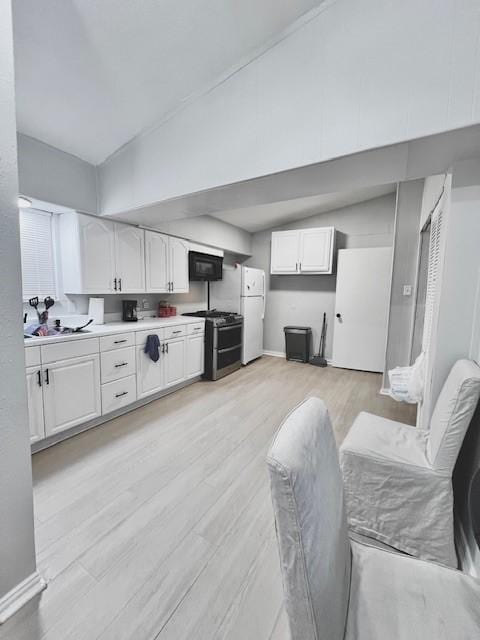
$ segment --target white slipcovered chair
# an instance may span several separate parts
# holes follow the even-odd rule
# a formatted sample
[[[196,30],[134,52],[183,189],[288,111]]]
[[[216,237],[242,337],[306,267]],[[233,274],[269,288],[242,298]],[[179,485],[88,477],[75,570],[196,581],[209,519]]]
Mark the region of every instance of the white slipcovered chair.
[[[349,539],[343,496],[343,486],[337,451],[327,411],[322,401],[311,397],[288,416],[277,433],[267,457],[283,579],[285,602],[292,640],[452,640],[456,638],[471,640],[480,638],[480,582],[455,570],[371,546]]]
[[[480,396],[480,368],[473,361],[459,360],[453,367],[438,398],[428,429],[422,430],[363,412],[359,414],[340,448],[340,461],[344,481],[348,520],[351,531],[373,538],[410,555],[457,567],[454,538],[452,473],[464,438]]]

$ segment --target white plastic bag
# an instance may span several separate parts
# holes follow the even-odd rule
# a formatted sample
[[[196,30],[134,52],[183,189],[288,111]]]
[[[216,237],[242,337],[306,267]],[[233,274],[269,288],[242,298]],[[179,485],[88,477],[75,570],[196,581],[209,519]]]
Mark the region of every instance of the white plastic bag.
[[[390,384],[390,393],[391,397],[398,401],[414,404],[421,402],[423,398],[423,394],[425,377],[425,354],[422,352],[418,357],[413,365],[408,367],[396,367],[388,372]]]

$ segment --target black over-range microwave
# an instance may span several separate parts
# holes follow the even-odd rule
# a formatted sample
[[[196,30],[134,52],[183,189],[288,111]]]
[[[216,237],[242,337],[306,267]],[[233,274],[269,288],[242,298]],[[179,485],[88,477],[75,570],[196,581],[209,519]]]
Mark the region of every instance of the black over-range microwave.
[[[189,279],[193,281],[213,281],[222,279],[223,257],[193,251],[189,251]]]

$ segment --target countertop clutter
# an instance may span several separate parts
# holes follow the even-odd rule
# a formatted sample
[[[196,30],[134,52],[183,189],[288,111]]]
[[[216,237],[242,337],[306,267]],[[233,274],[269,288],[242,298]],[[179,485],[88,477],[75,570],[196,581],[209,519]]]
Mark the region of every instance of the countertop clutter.
[[[89,325],[89,327],[81,332],[55,336],[33,336],[30,338],[25,338],[25,347],[29,347],[55,343],[57,342],[76,341],[93,337],[99,337],[117,333],[142,331],[151,329],[153,330],[178,324],[186,325],[189,324],[197,324],[199,321],[204,322],[202,319],[185,316],[172,316],[165,318],[147,318],[133,322],[114,322],[101,325]]]

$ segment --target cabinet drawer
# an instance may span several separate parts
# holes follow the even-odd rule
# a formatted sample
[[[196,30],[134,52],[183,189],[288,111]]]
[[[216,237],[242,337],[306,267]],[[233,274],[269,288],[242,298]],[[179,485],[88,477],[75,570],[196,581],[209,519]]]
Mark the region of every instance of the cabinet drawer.
[[[122,349],[117,349],[101,353],[101,380],[102,384],[130,376],[135,374],[136,370],[135,359],[135,347],[129,347]]]
[[[42,364],[46,364],[58,361],[66,360],[72,358],[91,355],[99,352],[99,342],[98,338],[90,338],[88,339],[79,339],[70,341],[51,344],[41,346],[41,356]]]
[[[132,331],[131,333],[122,333],[106,336],[100,337],[100,348],[101,352],[133,346],[135,345],[135,335]]]
[[[161,342],[164,338],[164,329],[159,329],[157,330],[153,329],[151,330],[147,330],[136,332],[135,336],[136,346],[145,346],[148,335],[157,335]]]
[[[174,338],[180,337],[186,335],[186,325],[176,325],[174,326],[169,326],[164,329],[164,339],[167,340]]]
[[[190,335],[200,334],[204,332],[205,328],[205,323],[203,322],[199,322],[201,323],[191,324],[187,325],[187,334]]]
[[[136,377],[134,375],[102,385],[101,389],[102,401],[102,414],[106,414],[136,401]]]
[[[26,367],[38,366],[41,362],[40,353],[40,345],[35,347],[25,347],[25,359]]]

